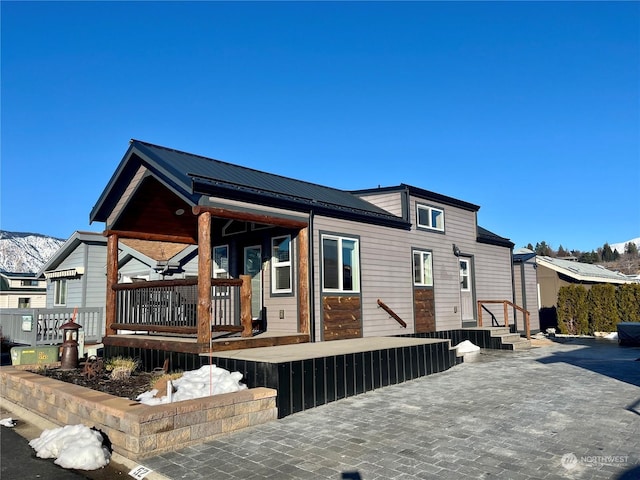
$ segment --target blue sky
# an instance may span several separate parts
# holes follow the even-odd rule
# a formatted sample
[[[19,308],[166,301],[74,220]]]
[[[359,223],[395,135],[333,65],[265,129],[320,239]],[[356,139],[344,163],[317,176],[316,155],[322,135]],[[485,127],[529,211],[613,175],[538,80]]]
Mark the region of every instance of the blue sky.
[[[90,212],[133,138],[331,187],[350,190],[406,183],[480,205],[479,224],[521,246],[545,240],[550,246],[587,250],[640,237],[640,3],[636,2],[405,2],[1,2],[1,183],[0,228],[68,238],[75,230],[102,230],[104,225],[87,223]]]

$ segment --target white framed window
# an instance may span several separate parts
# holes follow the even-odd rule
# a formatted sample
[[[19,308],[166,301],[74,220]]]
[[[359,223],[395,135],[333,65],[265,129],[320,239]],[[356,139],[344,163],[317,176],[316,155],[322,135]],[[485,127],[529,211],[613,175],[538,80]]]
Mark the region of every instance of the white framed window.
[[[360,275],[359,258],[359,240],[355,238],[350,238],[331,235],[322,235],[322,259],[323,287],[324,291],[333,292],[359,292],[360,287],[359,280]]]
[[[271,241],[271,287],[272,293],[277,294],[292,293],[291,235],[284,235],[286,236],[273,237]]]
[[[432,253],[428,251],[414,250],[413,255],[414,285],[417,286],[433,286],[433,268]]]
[[[225,278],[229,278],[229,248],[227,244],[213,247],[213,278],[218,279]],[[214,294],[220,296],[228,294],[228,287],[214,287]]]
[[[416,209],[417,223],[418,227],[423,228],[440,231],[444,231],[444,210],[430,206],[418,204]]]
[[[65,306],[67,301],[67,279],[58,279],[54,281],[54,306]]]

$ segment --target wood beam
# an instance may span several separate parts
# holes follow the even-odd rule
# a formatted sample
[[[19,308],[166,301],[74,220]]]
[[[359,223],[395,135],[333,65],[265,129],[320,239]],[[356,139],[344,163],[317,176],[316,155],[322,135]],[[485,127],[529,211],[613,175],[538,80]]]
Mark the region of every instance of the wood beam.
[[[118,235],[111,233],[107,239],[107,276],[106,280],[107,284],[106,295],[105,318],[105,336],[113,335],[118,332],[111,326],[116,322],[117,300],[116,292],[113,287],[118,281]]]
[[[210,212],[204,212],[198,216],[198,300],[197,309],[198,343],[205,344],[209,343],[211,335],[210,319],[211,305],[212,252],[211,237],[211,216]]]
[[[252,317],[251,306],[252,300],[251,279],[251,275],[240,275],[240,279],[242,279],[242,285],[240,291],[241,318],[242,332],[241,337],[252,337]]]
[[[208,207],[199,205],[193,207],[192,211],[196,215],[206,212],[217,218],[224,218],[259,223],[272,225],[296,229],[307,227],[308,222],[304,220],[297,220],[289,218],[278,217],[265,214],[259,214],[216,207]]]
[[[150,233],[130,231],[110,230],[105,230],[103,233],[104,236],[116,235],[120,238],[167,242],[178,243],[193,244],[197,243],[195,239],[191,237],[185,236],[171,235]]]
[[[298,282],[298,332],[305,334],[310,334],[310,315],[309,292],[309,249],[308,226],[299,230],[298,235],[298,276],[297,274]]]

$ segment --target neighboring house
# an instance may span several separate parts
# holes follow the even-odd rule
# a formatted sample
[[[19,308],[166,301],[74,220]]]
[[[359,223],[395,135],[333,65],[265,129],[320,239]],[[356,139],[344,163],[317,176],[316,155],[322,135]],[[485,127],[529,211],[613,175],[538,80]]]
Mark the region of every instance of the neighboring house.
[[[34,273],[20,273],[0,272],[0,308],[4,309],[19,308],[40,308],[45,306],[46,294],[46,288],[45,281],[41,279]]]
[[[101,233],[76,231],[60,248],[41,269],[37,276],[45,278],[39,282],[46,282],[46,308],[79,307],[106,307],[106,278],[107,238]],[[197,267],[191,266],[189,271],[182,267],[191,260],[195,248],[179,244],[177,248],[171,246],[159,249],[145,241],[125,240],[119,244],[118,264],[120,275],[119,281],[125,283],[133,279],[156,280],[169,276],[173,278],[184,278],[189,272],[197,276]],[[171,252],[171,257],[165,257],[167,251]]]
[[[513,274],[515,303],[530,312],[530,326],[531,332],[537,332],[541,330],[539,313],[540,305],[538,279],[537,271],[538,267],[536,260],[536,254],[531,250],[522,247],[513,253]],[[523,317],[521,313],[516,310],[515,314],[517,330],[522,331],[523,327]]]
[[[106,239],[101,233],[76,231],[41,268],[38,275],[46,279],[47,293],[46,308],[66,308],[105,307],[105,290]]]
[[[162,268],[156,274],[171,273],[176,255],[183,255],[184,262],[178,274],[185,278],[197,278],[197,319],[180,319],[182,326],[163,326],[164,330],[197,331],[197,341],[202,349],[207,348],[210,316],[219,313],[213,306],[221,294],[211,279],[250,278],[251,316],[282,343],[427,333],[477,325],[477,300],[487,299],[513,301],[512,242],[477,226],[477,205],[405,184],[396,186],[349,192],[263,172],[134,140],[91,212],[90,221],[106,223],[107,335],[105,345],[148,346],[153,337],[118,339],[116,334],[125,322],[134,323],[121,308],[123,287],[114,288],[124,277],[143,276],[144,262],[121,265],[123,246],[134,246]],[[161,349],[187,348],[164,339]],[[503,324],[502,310],[499,306],[494,313]]]
[[[600,265],[590,264],[538,255],[535,259],[537,266],[537,276],[540,306],[540,321],[542,329],[557,326],[556,309],[559,289],[564,286],[575,284],[583,285],[586,289],[590,289],[592,285],[607,283],[617,285],[634,282],[634,280],[619,272],[611,271]]]
[[[609,270],[602,266],[595,264],[590,264],[560,259],[544,256],[536,256],[536,262],[538,267],[537,272],[540,294],[541,308],[556,307],[560,287],[572,284],[582,284],[588,289],[595,284],[603,284],[608,283],[616,285],[628,283],[634,283],[632,279],[619,272]]]

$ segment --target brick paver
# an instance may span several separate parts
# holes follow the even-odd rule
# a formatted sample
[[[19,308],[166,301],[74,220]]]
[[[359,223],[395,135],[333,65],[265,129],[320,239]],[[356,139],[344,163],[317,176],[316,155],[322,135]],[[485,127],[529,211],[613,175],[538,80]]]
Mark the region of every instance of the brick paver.
[[[640,360],[640,347],[620,347],[612,341],[579,339],[519,352],[483,351],[478,362],[459,365],[445,372],[377,390],[289,416],[283,419],[237,432],[210,442],[145,460],[141,463],[172,479],[290,479],[361,478],[367,480],[412,479],[581,479],[640,478]]]

